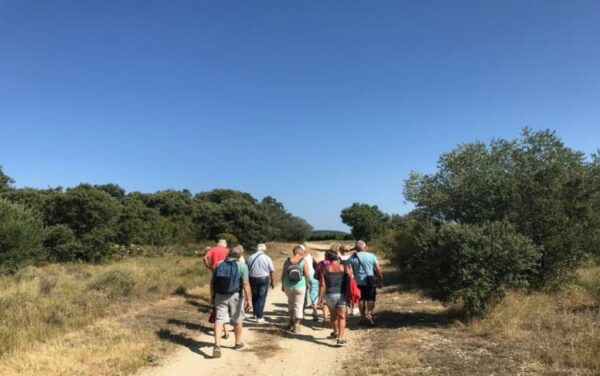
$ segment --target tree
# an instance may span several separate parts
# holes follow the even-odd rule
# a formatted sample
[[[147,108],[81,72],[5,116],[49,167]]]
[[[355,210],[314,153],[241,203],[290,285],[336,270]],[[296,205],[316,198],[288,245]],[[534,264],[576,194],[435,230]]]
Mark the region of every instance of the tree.
[[[0,199],[0,273],[14,272],[21,267],[44,259],[42,243],[44,236],[44,232],[39,214],[27,208],[22,205],[11,203],[4,199]]]
[[[275,198],[268,196],[261,201],[260,205],[266,213],[268,222],[268,235],[267,239],[271,240],[275,239],[285,241],[296,241],[301,242],[309,238],[312,232],[312,226],[305,221],[304,219],[294,216],[286,210],[282,203],[278,202]]]
[[[2,171],[2,166],[0,166],[0,191],[6,190],[9,189],[14,182],[14,180],[8,176],[4,174],[3,169]]]
[[[497,221],[506,221],[512,224],[519,233],[529,238],[543,249],[540,265],[540,282],[549,278],[562,276],[579,264],[586,251],[585,246],[586,233],[599,225],[592,220],[593,207],[591,197],[599,188],[593,186],[583,153],[565,147],[555,133],[547,130],[535,132],[525,128],[519,140],[492,140],[488,146],[482,143],[465,144],[439,158],[437,172],[430,175],[412,173],[405,186],[405,197],[415,203],[417,210],[433,220],[463,224],[480,224]]]
[[[351,227],[351,232],[355,239],[361,239],[367,241],[371,240],[383,233],[389,224],[390,220],[389,216],[380,211],[376,205],[372,206],[367,204],[353,203],[351,206],[342,210],[340,215],[342,222]]]

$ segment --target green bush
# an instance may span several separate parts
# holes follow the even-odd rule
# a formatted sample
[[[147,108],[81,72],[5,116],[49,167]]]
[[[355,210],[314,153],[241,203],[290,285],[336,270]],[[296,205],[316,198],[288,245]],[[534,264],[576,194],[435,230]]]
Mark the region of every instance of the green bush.
[[[125,296],[129,295],[133,289],[136,283],[136,276],[133,271],[126,269],[114,269],[101,273],[90,280],[87,284],[87,289],[101,291],[112,297]]]
[[[28,209],[21,205],[12,203],[0,198],[0,273],[14,272],[21,267],[42,260],[44,256],[42,243],[44,236],[44,230],[42,227],[42,222],[38,214]]]
[[[44,246],[48,253],[49,260],[55,262],[62,262],[78,260],[81,256],[82,245],[76,238],[75,233],[66,225],[62,224],[48,227],[44,241]]]
[[[400,250],[403,254],[403,269],[410,272],[415,280],[430,288],[433,297],[445,301],[462,301],[467,315],[480,315],[485,313],[489,306],[501,298],[505,288],[527,288],[538,272],[541,250],[527,238],[517,233],[512,225],[501,222],[488,223],[483,225],[435,224],[430,222],[416,227],[412,241],[415,247],[410,254],[405,248]]]

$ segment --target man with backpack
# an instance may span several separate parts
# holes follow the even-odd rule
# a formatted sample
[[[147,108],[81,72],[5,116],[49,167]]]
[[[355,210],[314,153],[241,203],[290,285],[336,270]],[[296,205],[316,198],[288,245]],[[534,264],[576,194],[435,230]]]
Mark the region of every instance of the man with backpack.
[[[250,256],[247,261],[249,272],[250,283],[252,295],[252,304],[254,313],[254,317],[258,323],[264,323],[263,313],[269,286],[273,289],[274,287],[274,281],[273,276],[274,268],[272,260],[266,253],[267,248],[266,245],[261,243],[257,247],[257,252]]]
[[[251,307],[250,297],[251,293],[250,289],[248,268],[240,259],[244,249],[240,246],[236,246],[229,253],[228,258],[217,265],[213,272],[211,282],[211,294],[215,308],[215,319],[214,330],[215,346],[213,350],[213,357],[217,358],[221,357],[221,350],[220,346],[221,338],[221,331],[223,330],[224,324],[229,322],[234,326],[235,344],[234,350],[241,349],[244,345],[241,340],[243,327],[244,311],[248,311]]]
[[[356,253],[348,259],[353,269],[356,282],[361,292],[361,296],[359,304],[359,308],[361,316],[361,324],[367,324],[374,325],[373,314],[377,293],[376,289],[382,287],[383,273],[376,256],[372,253],[367,251],[367,246],[364,241],[360,240],[355,243]]]

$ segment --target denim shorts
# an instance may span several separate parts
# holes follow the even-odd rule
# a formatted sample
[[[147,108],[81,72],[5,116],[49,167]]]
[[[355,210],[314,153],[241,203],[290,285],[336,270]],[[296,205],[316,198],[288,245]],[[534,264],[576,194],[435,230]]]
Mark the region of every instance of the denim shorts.
[[[325,295],[325,301],[327,306],[331,309],[340,308],[344,308],[349,306],[346,296],[341,294],[342,293],[330,293]]]

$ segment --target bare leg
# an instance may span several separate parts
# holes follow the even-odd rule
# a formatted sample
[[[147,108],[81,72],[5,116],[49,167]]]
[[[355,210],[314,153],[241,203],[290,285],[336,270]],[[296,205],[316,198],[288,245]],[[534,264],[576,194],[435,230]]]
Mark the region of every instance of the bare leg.
[[[323,306],[323,327],[329,327],[328,319],[329,321],[330,319],[330,312],[329,308],[325,303]]]
[[[361,300],[360,302],[359,300],[359,308],[362,320],[363,319],[365,319],[366,315],[366,302]]]
[[[236,345],[240,343],[241,343],[243,324],[241,320],[240,322],[235,324],[234,327],[235,343]]]
[[[340,318],[336,309],[332,309],[330,313],[332,328],[333,328],[333,332],[337,335],[339,335],[339,331],[338,322]]]
[[[338,338],[343,339],[344,337],[346,325],[346,319],[347,309],[348,308],[345,307],[341,308],[337,308],[337,313],[338,321],[337,326],[338,324]]]
[[[220,347],[221,339],[221,333],[223,329],[224,325],[225,324],[219,323],[215,323],[214,326],[214,331],[215,345],[216,347]]]
[[[366,309],[367,311],[367,318],[372,319],[373,312],[375,307],[375,302],[373,301],[369,301],[368,300]]]

